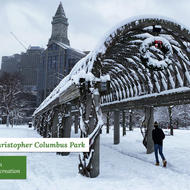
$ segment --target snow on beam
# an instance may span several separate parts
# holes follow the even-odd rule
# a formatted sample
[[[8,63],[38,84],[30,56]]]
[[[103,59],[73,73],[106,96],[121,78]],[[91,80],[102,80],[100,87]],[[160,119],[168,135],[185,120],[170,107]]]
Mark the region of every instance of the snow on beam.
[[[152,106],[167,106],[173,104],[177,104],[175,105],[190,103],[190,88],[186,87],[180,87],[180,88],[168,90],[163,91],[159,93],[155,93],[139,96],[127,98],[120,101],[115,101],[107,103],[101,104],[103,111],[107,110],[108,106],[110,111],[116,109],[122,105],[122,108],[130,109],[137,108],[141,108],[147,105]],[[139,101],[139,105],[138,103]]]

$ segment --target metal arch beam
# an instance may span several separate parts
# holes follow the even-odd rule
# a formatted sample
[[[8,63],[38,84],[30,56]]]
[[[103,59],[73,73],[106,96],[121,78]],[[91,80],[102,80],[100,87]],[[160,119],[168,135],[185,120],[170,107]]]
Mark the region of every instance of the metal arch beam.
[[[138,91],[137,93],[135,89],[134,88],[134,86],[137,90],[138,88],[137,79],[132,77],[131,74],[132,73],[130,69],[127,69],[127,67],[124,67],[122,64],[119,64],[116,66],[120,68],[120,65],[121,65],[125,68],[124,69],[121,73],[118,73],[119,74],[118,76],[119,78],[120,74],[122,74],[121,75],[124,79],[126,82],[130,82],[130,86],[131,85],[133,90],[133,94],[138,95]],[[127,77],[127,79],[124,78]],[[126,84],[125,82],[124,84]]]
[[[147,92],[150,92],[150,87],[147,82],[148,80],[149,82],[149,79],[146,72],[145,71],[145,67],[143,65],[139,64],[139,68],[138,66],[137,69],[133,67],[131,69],[135,71],[137,74],[138,69],[141,69],[142,73],[143,73],[146,80],[142,80],[145,82],[143,83]],[[129,63],[124,66],[122,63],[123,62],[127,63],[125,62],[127,61],[120,58],[118,58],[113,60],[117,63],[118,63],[122,64],[126,69],[127,70],[129,69],[126,67],[131,65]],[[112,57],[111,59],[113,59]],[[127,71],[126,73],[128,73]]]
[[[122,96],[122,92],[123,94],[121,84],[118,82],[117,77],[116,79],[113,75],[113,72],[111,77],[113,77],[112,80],[112,81],[116,87],[117,91],[116,92],[118,100],[121,100],[123,95]]]
[[[152,25],[156,23],[156,24],[160,24],[164,30],[165,30],[166,26],[168,28],[168,22],[170,23],[170,27],[169,28],[172,28],[173,29],[174,27],[177,32],[181,32],[180,27],[181,26],[177,26],[177,27],[172,25],[172,22],[168,21],[165,21],[161,19],[161,21],[157,20],[159,21],[155,21],[154,19],[150,20],[152,19],[147,19],[148,21],[148,23],[142,24],[143,27],[147,26],[152,24]],[[132,35],[133,39],[134,40],[139,39],[135,36],[133,35],[135,34],[134,32],[137,28],[134,27],[134,29],[123,32],[122,35],[120,35],[121,40],[124,40],[124,36],[128,35],[128,37],[131,37]],[[169,35],[173,37],[172,34],[168,33],[168,31],[165,31],[164,35],[165,34]],[[150,33],[152,32],[143,30],[143,32],[149,32],[150,36],[152,34]],[[119,39],[117,36],[116,42],[117,40],[117,45],[119,40]],[[130,43],[130,40],[127,40],[126,43],[127,46],[127,42]],[[168,81],[168,77],[164,74],[167,79]],[[112,47],[114,43],[115,42],[112,42]],[[189,32],[185,31],[186,33],[186,34]],[[139,33],[137,32],[136,32],[137,35]],[[126,33],[128,32],[130,33],[131,34]],[[152,84],[154,85],[153,81]],[[187,36],[189,37],[189,35],[187,35]],[[109,50],[106,51],[109,52]],[[128,31],[133,31],[131,32]],[[122,53],[121,51],[120,53]],[[140,63],[139,65],[141,65]],[[161,22],[163,23],[160,23]],[[184,34],[184,31],[183,32]],[[112,39],[113,41],[113,38]],[[115,61],[115,58],[114,59]],[[163,84],[163,81],[162,82]]]
[[[184,49],[186,51],[187,48],[185,46],[182,42],[181,38],[180,40],[181,37],[177,36],[175,33],[170,31],[166,28],[164,29],[173,37],[174,37],[175,40],[179,43],[181,47],[180,48]],[[188,41],[190,44],[190,39],[185,38],[187,39],[183,41]],[[190,56],[188,53],[187,56],[190,61]]]
[[[111,68],[114,68],[110,65],[109,64],[110,69],[109,70],[111,73],[112,74],[116,77],[114,78],[117,79],[119,77],[121,77],[116,74],[118,74],[115,70],[115,73],[113,69]],[[126,89],[127,91],[126,86],[126,84],[129,91],[130,85],[129,87],[128,81],[125,81],[127,82],[122,84],[125,91]],[[125,80],[126,80],[126,79],[125,78]],[[124,86],[124,84],[125,84],[125,85]],[[124,98],[124,95],[123,96]]]
[[[136,72],[139,71],[140,68],[136,67],[132,67],[130,70],[128,67],[126,67],[125,63],[122,63],[118,62],[118,64],[116,66],[120,68],[121,70],[122,68],[121,69],[120,65],[124,68],[122,72],[124,75],[124,76],[127,75],[128,77],[129,73],[131,76],[132,71],[137,75],[138,79],[136,77],[134,81],[136,83],[136,87],[137,85],[138,80],[140,81],[141,87],[143,90],[144,88],[145,87],[141,85],[144,84],[146,81],[146,79],[142,77],[145,75],[141,75],[140,72]],[[141,71],[143,72],[142,69]],[[131,83],[131,80],[130,81]]]
[[[138,78],[139,82],[140,80],[141,88],[143,89],[146,87],[141,85],[143,84],[147,81],[143,78],[143,74],[142,76],[139,72],[136,71],[141,68],[135,68],[131,69],[127,68],[125,64],[123,62],[123,64],[120,62],[114,62],[117,63],[113,66],[118,67],[119,67],[119,70],[120,68],[125,76],[129,76],[129,73],[131,76],[131,70],[132,70],[137,74]],[[133,83],[134,81],[137,88],[137,79],[135,80],[131,79],[130,80],[131,85]],[[110,65],[110,68],[107,64],[106,67],[102,67],[106,69],[112,68],[111,67]],[[120,66],[120,65],[123,67],[122,69]],[[144,74],[145,78],[146,78],[146,77]],[[129,80],[128,78],[127,80]],[[133,82],[131,81],[133,80]]]
[[[114,96],[118,93],[118,89],[116,85],[115,84],[114,82],[113,84],[112,80],[110,85],[112,86],[113,91],[111,92],[112,96],[112,101],[115,100],[113,101],[117,100],[117,97]]]
[[[127,91],[129,87],[125,87],[128,85],[126,80],[121,73],[114,72],[112,69],[112,73],[114,73],[117,77],[117,73],[119,76],[118,76],[122,83],[122,88],[125,92],[125,93],[122,93],[123,97],[122,95],[122,99],[125,98],[127,98],[126,94],[126,91]],[[125,80],[125,81],[124,82],[124,80]]]
[[[154,84],[153,81],[152,84]],[[166,87],[166,89],[167,89],[167,88]]]
[[[120,83],[117,79],[117,75],[114,71],[114,68],[110,66],[112,69],[109,69],[109,71],[110,73],[108,74],[113,75],[114,81],[111,81],[112,84],[113,82],[115,86],[117,90],[115,90],[119,93],[120,91],[122,95],[123,96],[118,98],[121,99],[124,97],[123,92],[123,88],[124,90],[123,84]]]
[[[125,89],[127,84],[128,90],[131,88],[131,85],[130,84],[131,84],[131,81],[130,80],[128,80],[126,78],[124,78],[126,82],[123,82],[123,79],[122,82],[123,82],[123,87],[124,87],[124,90],[127,90]],[[113,70],[111,72],[114,73],[115,76],[116,76],[116,80],[119,77],[121,79],[120,75],[118,75],[118,73],[116,71],[115,72]],[[132,93],[131,96],[132,96]],[[129,84],[130,83],[130,84]],[[124,97],[124,96],[123,97]]]

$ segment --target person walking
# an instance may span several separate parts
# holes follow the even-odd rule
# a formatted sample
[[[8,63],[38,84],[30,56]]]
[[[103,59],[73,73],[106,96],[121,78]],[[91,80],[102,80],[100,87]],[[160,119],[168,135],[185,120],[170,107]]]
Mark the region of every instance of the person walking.
[[[163,140],[165,137],[165,135],[162,129],[158,127],[158,124],[156,120],[154,123],[154,128],[152,132],[152,137],[154,144],[154,148],[156,163],[156,164],[154,165],[159,166],[159,162],[158,153],[158,151],[162,159],[163,163],[163,167],[166,167],[167,163],[167,162],[164,156],[162,151],[163,149]]]

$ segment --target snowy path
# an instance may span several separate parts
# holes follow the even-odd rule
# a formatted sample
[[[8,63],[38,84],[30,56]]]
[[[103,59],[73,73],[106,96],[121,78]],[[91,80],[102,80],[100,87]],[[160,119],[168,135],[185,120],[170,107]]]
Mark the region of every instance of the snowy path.
[[[128,132],[127,137],[122,137],[120,145],[112,145],[112,139],[107,135],[103,136],[102,149],[104,149],[104,155],[107,154],[112,155],[112,156],[109,162],[106,162],[106,165],[112,165],[112,175],[114,174],[117,179],[122,179],[124,176],[127,180],[123,183],[128,187],[122,189],[144,189],[151,189],[155,190],[159,189],[170,189],[174,190],[181,189],[190,189],[190,184],[189,180],[190,178],[190,167],[188,163],[190,156],[189,152],[190,148],[187,144],[190,135],[190,131],[179,131],[180,133],[175,135],[180,137],[181,139],[175,137],[166,137],[172,140],[166,139],[165,146],[166,148],[165,152],[169,161],[167,168],[158,167],[154,165],[154,154],[146,155],[141,142],[139,134],[135,131],[136,132]],[[172,146],[171,140],[172,141],[174,140],[170,138],[175,138],[175,146]],[[172,152],[172,155],[169,155],[168,152]],[[185,155],[180,156],[181,151],[183,154]],[[179,145],[183,146],[181,150]],[[109,168],[107,168],[107,171],[110,172]],[[175,161],[171,159],[175,157]],[[134,184],[130,183],[134,180]],[[106,172],[106,171],[102,171],[102,173]],[[176,148],[176,151],[173,150]]]
[[[116,152],[119,152],[117,153],[122,154],[129,157],[145,162],[149,164],[153,165],[156,164],[152,161],[150,161],[141,157],[137,154],[135,154],[133,153],[120,150],[119,150],[113,146],[106,144],[104,144],[102,145],[113,150]],[[190,178],[190,172],[189,174],[186,172],[182,171],[179,169],[175,168],[172,164],[168,163],[167,165],[167,169],[168,169],[176,173],[180,174],[184,174],[185,176],[189,176]],[[162,164],[160,161],[160,166],[162,166]]]
[[[190,168],[189,164],[190,156],[189,149],[190,151],[190,144],[186,143],[189,141],[190,131],[181,131],[183,130],[176,131],[175,137],[166,137],[164,153],[165,153],[169,163],[168,168],[158,167],[154,166],[154,154],[146,155],[145,150],[141,143],[141,137],[138,129],[133,132],[127,131],[127,135],[125,137],[121,137],[121,143],[118,145],[113,145],[112,134],[105,134],[101,135],[101,164],[100,162],[101,173],[99,177],[94,179],[90,179],[83,177],[78,174],[78,153],[72,153],[66,157],[59,156],[54,153],[21,153],[16,155],[27,155],[27,180],[0,180],[0,190],[62,190],[60,189],[67,190],[117,190],[167,190],[165,189],[177,190],[181,189],[186,190],[190,190]],[[41,137],[33,129],[29,129],[25,127],[6,128],[5,126],[0,125],[0,137]],[[13,153],[5,154],[1,153],[0,155],[13,155]]]

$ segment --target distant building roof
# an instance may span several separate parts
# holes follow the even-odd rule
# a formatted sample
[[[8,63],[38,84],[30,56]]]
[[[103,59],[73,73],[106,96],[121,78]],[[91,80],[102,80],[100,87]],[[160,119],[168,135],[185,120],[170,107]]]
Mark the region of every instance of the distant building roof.
[[[38,53],[43,51],[44,49],[44,48],[37,46],[30,46],[27,51],[26,53]]]
[[[30,46],[29,49],[34,50],[39,50],[44,49],[39,46]]]
[[[79,53],[83,55],[86,55],[84,52],[77,49],[75,49],[71,47],[70,46],[65,44],[61,42],[56,41],[52,41],[51,45],[53,43],[54,43],[63,48],[64,49],[69,49]]]

